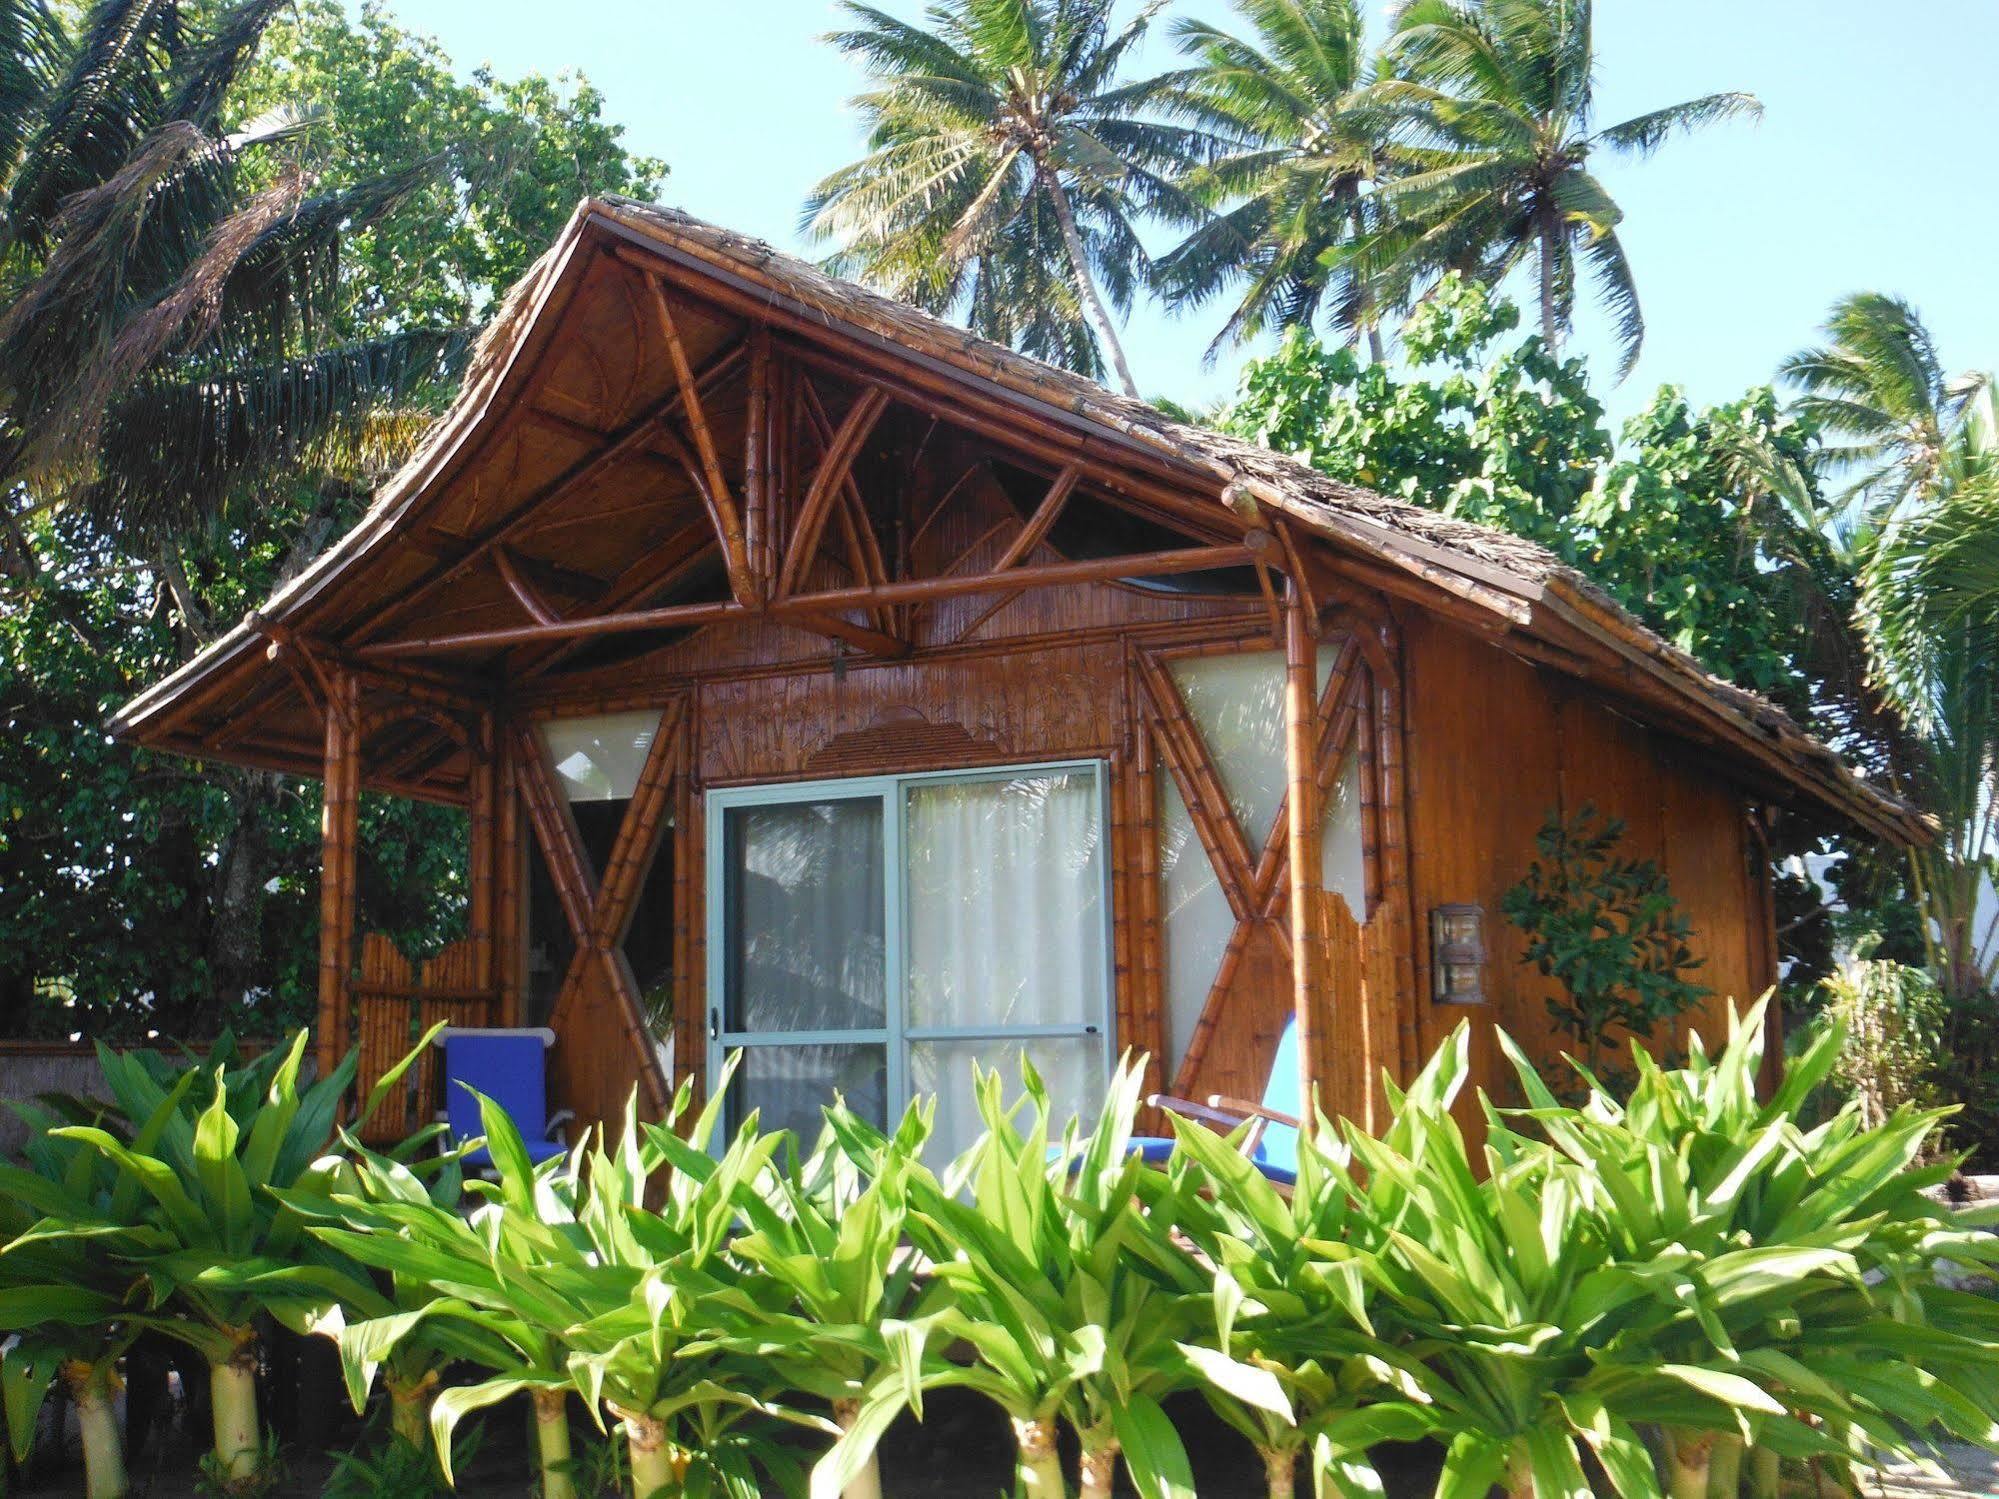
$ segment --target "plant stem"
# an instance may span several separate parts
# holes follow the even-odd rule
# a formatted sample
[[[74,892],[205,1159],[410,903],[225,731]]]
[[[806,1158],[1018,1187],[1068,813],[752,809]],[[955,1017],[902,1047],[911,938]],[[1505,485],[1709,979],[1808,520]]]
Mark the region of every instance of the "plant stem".
[[[567,1413],[567,1391],[559,1389],[535,1389],[532,1394],[534,1412],[537,1458],[543,1499],[579,1499],[570,1470],[571,1444]]]
[[[1267,1499],[1293,1499],[1295,1492],[1296,1464],[1297,1454],[1295,1448],[1261,1448],[1266,1474]]]
[[[1067,1499],[1067,1488],[1060,1461],[1053,1421],[1047,1418],[1015,1419],[1012,1423],[1018,1449],[1018,1475],[1023,1499]]]
[[[1505,1490],[1510,1499],[1536,1499],[1535,1489],[1530,1462],[1523,1444],[1516,1442],[1504,1474]]]
[[[1781,1456],[1774,1450],[1760,1445],[1751,1449],[1749,1455],[1749,1492],[1753,1499],[1778,1499],[1781,1489]]]
[[[227,1360],[209,1366],[215,1455],[223,1476],[231,1482],[251,1480],[257,1473],[261,1458],[256,1383],[256,1342],[254,1332],[239,1332],[234,1352]]]
[[[634,1499],[671,1499],[681,1493],[686,1473],[686,1458],[669,1439],[667,1429],[661,1421],[643,1413],[619,1412],[626,1432]]]
[[[1708,1492],[1711,1499],[1739,1499],[1741,1487],[1745,1444],[1740,1436],[1723,1434],[1714,1438],[1711,1447]]]
[[[86,1499],[123,1499],[130,1486],[123,1458],[120,1432],[112,1404],[119,1383],[114,1369],[108,1362],[93,1364],[71,1362],[63,1366],[62,1375],[77,1412],[85,1467]]]
[[[429,1443],[429,1413],[438,1381],[436,1372],[432,1369],[416,1381],[401,1381],[384,1376],[391,1398],[392,1430],[419,1450],[425,1450]]]
[[[844,1499],[883,1499],[879,1463],[876,1454],[870,1453],[865,1465],[849,1482],[842,1491]],[[832,1415],[843,1432],[851,1431],[859,1416],[860,1402],[849,1399],[837,1399],[832,1402]]]
[[[1111,1499],[1120,1447],[1118,1441],[1107,1426],[1093,1426],[1082,1433],[1079,1494],[1081,1499]]]
[[[1714,1437],[1711,1433],[1668,1429],[1665,1434],[1668,1457],[1668,1493],[1671,1499],[1707,1499]]]

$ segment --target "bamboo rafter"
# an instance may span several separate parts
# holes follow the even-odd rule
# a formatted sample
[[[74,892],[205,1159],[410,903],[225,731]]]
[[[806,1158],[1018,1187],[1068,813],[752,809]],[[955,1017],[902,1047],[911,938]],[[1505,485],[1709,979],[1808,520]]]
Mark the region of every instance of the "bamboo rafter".
[[[762,598],[759,582],[752,574],[746,533],[721,463],[715,438],[707,419],[699,385],[678,330],[664,282],[657,274],[647,274],[645,279],[679,393],[682,417],[688,425],[705,479],[704,496],[717,529],[732,590],[738,602],[748,606]]]
[[[817,551],[823,527],[835,503],[841,499],[861,447],[887,407],[888,394],[879,387],[871,386],[863,391],[826,444],[824,454],[808,488],[792,532],[775,593],[780,600],[795,593]]]

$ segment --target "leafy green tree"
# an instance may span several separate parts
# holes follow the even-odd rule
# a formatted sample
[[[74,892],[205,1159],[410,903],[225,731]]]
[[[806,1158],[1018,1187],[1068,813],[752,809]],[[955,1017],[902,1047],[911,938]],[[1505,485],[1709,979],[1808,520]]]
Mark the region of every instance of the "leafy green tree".
[[[435,40],[400,26],[380,0],[353,9],[331,0],[302,0],[274,24],[231,102],[239,113],[252,114],[290,100],[321,113],[313,139],[317,166],[329,182],[361,181],[421,160],[440,164],[395,213],[354,233],[343,250],[342,276],[351,294],[338,315],[354,329],[389,323],[452,326],[479,319],[557,234],[582,197],[617,193],[650,200],[661,193],[668,170],[662,161],[628,151],[621,127],[603,120],[603,96],[578,73],[504,80],[483,66],[461,81]]]
[[[853,102],[870,130],[868,154],[818,183],[803,210],[808,231],[834,244],[833,266],[937,313],[963,310],[973,331],[1094,377],[1109,363],[1127,394],[1138,395],[1110,309],[1123,313],[1154,272],[1137,224],[1146,213],[1190,222],[1199,212],[1174,179],[1212,148],[1202,132],[1151,117],[1148,85],[1126,81],[1121,73],[1159,7],[1148,3],[1120,26],[1117,0],[944,0],[927,11],[928,30],[852,0],[842,0],[853,27],[827,39],[864,65],[875,85]]]
[[[1254,30],[1247,38],[1193,17],[1177,20],[1173,32],[1194,65],[1161,81],[1159,102],[1228,144],[1223,154],[1188,177],[1189,191],[1216,208],[1158,267],[1162,290],[1170,302],[1195,304],[1240,287],[1239,299],[1212,348],[1243,342],[1273,328],[1310,325],[1327,309],[1338,326],[1365,331],[1376,363],[1382,358],[1378,317],[1364,276],[1331,253],[1374,227],[1376,199],[1370,196],[1388,168],[1387,112],[1368,97],[1372,76],[1362,8],[1355,0],[1237,0],[1236,8]]]
[[[105,740],[104,713],[175,668],[302,566],[357,517],[372,484],[449,388],[433,379],[392,407],[370,407],[362,444],[271,449],[282,470],[211,472],[139,527],[115,504],[56,505],[57,491],[0,484],[13,511],[0,551],[0,961],[0,1030],[13,1034],[136,1035],[286,1027],[310,1016],[316,927],[317,836],[313,789],[263,772],[151,754]],[[100,131],[80,137],[91,159],[79,165],[55,128],[66,66],[92,56],[143,103],[175,77],[197,78],[214,131],[234,130],[263,115],[293,122],[266,144],[231,146],[224,166],[240,197],[265,205],[303,171],[316,179],[286,220],[301,246],[272,229],[290,263],[310,264],[310,306],[328,347],[371,347],[392,336],[463,342],[462,327],[523,271],[587,191],[654,192],[663,169],[626,151],[585,82],[457,80],[434,45],[371,11],[351,20],[332,4],[239,6],[226,68],[195,45],[207,33],[190,28],[169,48],[161,5],[104,1],[75,37],[32,0],[0,8],[0,89],[35,102],[21,141],[0,147],[0,188],[8,189],[0,312],[42,285],[60,219],[21,217],[25,175],[38,160],[105,173],[117,164]],[[455,936],[464,897],[462,818],[453,810],[365,798],[362,919],[419,956]],[[10,460],[19,393],[0,375],[0,480]],[[178,349],[143,384],[207,356]],[[165,261],[119,295],[131,301],[172,269]],[[334,209],[366,199],[371,210],[338,223]],[[386,180],[398,188],[391,203],[366,197]],[[120,15],[138,40],[118,51]],[[83,497],[116,498],[94,480]]]
[[[1896,763],[1895,725],[1867,680],[1867,650],[1853,619],[1860,589],[1853,550],[1825,530],[1816,427],[1764,389],[1704,410],[1666,386],[1613,439],[1581,358],[1553,358],[1538,335],[1515,339],[1518,310],[1469,278],[1447,274],[1407,321],[1401,337],[1406,366],[1362,366],[1349,350],[1326,350],[1301,329],[1286,336],[1275,353],[1246,367],[1236,400],[1218,419],[1226,431],[1297,455],[1336,477],[1541,542],[1718,675],[1763,692],[1875,772]],[[1846,853],[1835,867],[1853,921],[1877,922],[1900,883],[1862,841],[1829,839],[1798,819],[1780,821],[1773,853],[1784,871],[1796,855]],[[1801,995],[1830,969],[1835,910],[1820,883],[1791,871],[1780,878],[1786,957],[1806,960],[1794,975]]]
[[[1606,127],[1596,123],[1592,0],[1411,0],[1395,12],[1389,52],[1392,76],[1376,92],[1401,113],[1401,145],[1411,169],[1382,186],[1387,222],[1346,251],[1382,289],[1383,300],[1393,305],[1443,270],[1459,269],[1494,284],[1533,257],[1542,340],[1552,351],[1571,322],[1581,271],[1593,272],[1623,349],[1621,375],[1635,362],[1645,331],[1635,279],[1618,231],[1623,212],[1589,166],[1595,153],[1648,155],[1673,135],[1732,118],[1759,116],[1760,104],[1747,93],[1720,92],[1664,107]]]

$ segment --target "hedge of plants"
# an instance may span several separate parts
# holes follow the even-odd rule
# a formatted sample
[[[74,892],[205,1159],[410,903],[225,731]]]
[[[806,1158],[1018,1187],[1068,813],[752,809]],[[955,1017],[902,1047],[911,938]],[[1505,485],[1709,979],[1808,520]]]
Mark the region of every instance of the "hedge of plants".
[[[1944,1111],[1902,1108],[1870,1128],[1850,1106],[1815,1124],[1807,1107],[1840,1051],[1830,1028],[1791,1062],[1774,1096],[1759,1098],[1762,1010],[1742,1016],[1721,1054],[1666,1070],[1639,1051],[1627,1098],[1589,1084],[1581,1104],[1563,1104],[1509,1043],[1526,1107],[1502,1110],[1480,1097],[1486,1142],[1474,1153],[1452,1109],[1465,1085],[1468,1032],[1461,1026],[1408,1089],[1378,1137],[1323,1118],[1303,1147],[1296,1191],[1281,1194],[1225,1138],[1181,1120],[1170,1166],[1147,1168],[1127,1148],[1143,1106],[1138,1065],[1121,1067],[1092,1129],[1055,1121],[1038,1078],[977,1077],[983,1139],[941,1169],[926,1163],[929,1111],[919,1103],[888,1135],[836,1105],[811,1148],[748,1123],[720,1143],[716,1103],[694,1113],[684,1089],[663,1125],[634,1120],[536,1168],[503,1112],[485,1109],[493,1179],[473,1179],[431,1140],[381,1155],[336,1127],[349,1068],[299,1090],[304,1038],[259,1062],[206,1067],[103,1054],[112,1107],[97,1124],[46,1119],[23,1164],[0,1167],[0,1325],[18,1334],[0,1362],[6,1422],[20,1449],[52,1380],[75,1399],[93,1499],[126,1490],[110,1401],[120,1357],[143,1332],[179,1339],[209,1365],[215,1430],[207,1482],[222,1491],[255,1492],[272,1457],[254,1402],[259,1329],[271,1320],[334,1338],[352,1401],[387,1404],[399,1453],[448,1479],[460,1423],[506,1401],[532,1407],[540,1494],[578,1495],[571,1417],[620,1433],[633,1495],[880,1495],[877,1444],[939,1389],[966,1391],[1003,1411],[1017,1440],[1019,1489],[1031,1499],[1109,1495],[1120,1468],[1144,1499],[1193,1493],[1189,1462],[1166,1402],[1194,1391],[1261,1453],[1269,1494],[1381,1495],[1375,1458],[1391,1444],[1435,1444],[1440,1499],[1600,1493],[1685,1499],[1852,1489],[1883,1463],[1921,1459],[1941,1439],[1999,1444],[1999,1302],[1960,1288],[1954,1269],[1999,1261],[1999,1238],[1928,1197],[1951,1165],[1920,1165]]]

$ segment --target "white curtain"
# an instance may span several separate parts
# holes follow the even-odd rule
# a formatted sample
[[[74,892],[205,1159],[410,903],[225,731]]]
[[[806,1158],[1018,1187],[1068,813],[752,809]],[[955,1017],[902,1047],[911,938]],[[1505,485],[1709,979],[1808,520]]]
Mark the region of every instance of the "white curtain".
[[[1011,780],[910,785],[906,823],[908,998],[908,1028],[998,1028],[1100,1021],[1105,981],[1101,818],[1096,780],[1085,771],[1022,776]]]
[[[912,1031],[1101,1024],[1105,1011],[1106,958],[1101,805],[1096,779],[1085,771],[1028,775],[1007,780],[916,784],[908,789],[906,832],[907,1027]],[[911,1093],[936,1093],[939,1103],[931,1157],[940,1162],[969,1145],[981,1128],[971,1089],[972,1063],[1002,1070],[1010,1096],[1018,1091],[1023,1048],[1046,1080],[1058,1119],[1094,1117],[1103,1089],[1103,1036],[911,1038],[907,1051]]]

